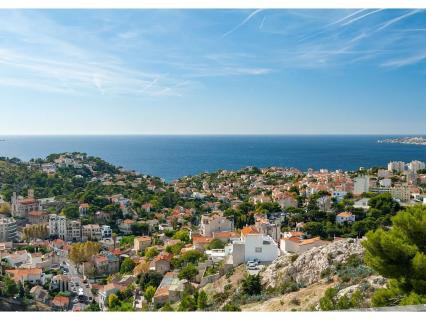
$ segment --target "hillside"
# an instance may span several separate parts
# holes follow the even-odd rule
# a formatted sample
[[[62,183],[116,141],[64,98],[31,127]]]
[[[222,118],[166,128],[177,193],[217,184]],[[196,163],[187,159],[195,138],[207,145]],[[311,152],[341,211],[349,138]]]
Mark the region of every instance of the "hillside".
[[[359,240],[351,239],[333,241],[328,245],[310,250],[299,255],[284,255],[280,257],[273,263],[260,272],[260,276],[263,289],[261,295],[248,297],[241,293],[241,287],[236,286],[234,281],[224,282],[233,287],[225,291],[228,295],[226,301],[239,306],[242,311],[299,311],[320,310],[319,304],[321,299],[326,293],[327,289],[332,288],[337,300],[345,301],[353,296],[362,297],[359,307],[369,308],[372,293],[378,288],[384,287],[386,279],[377,275],[363,263],[364,249]],[[220,285],[216,283],[211,286],[217,289]],[[223,279],[218,281],[224,284]]]

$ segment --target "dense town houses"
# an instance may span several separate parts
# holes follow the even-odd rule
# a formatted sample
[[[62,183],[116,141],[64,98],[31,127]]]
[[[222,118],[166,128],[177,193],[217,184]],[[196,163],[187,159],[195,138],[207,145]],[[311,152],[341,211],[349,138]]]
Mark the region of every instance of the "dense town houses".
[[[386,202],[390,208],[399,208],[426,202],[426,179],[425,164],[417,159],[408,163],[398,161],[390,162],[386,168],[376,168],[347,171],[323,169],[302,171],[292,168],[245,168],[236,171],[226,170],[182,178],[168,184],[160,179],[118,169],[99,159],[78,153],[67,153],[49,157],[44,162],[21,166],[60,180],[60,184],[53,189],[37,187],[20,192],[18,186],[1,195],[4,213],[0,215],[0,256],[8,268],[1,269],[16,283],[30,283],[32,295],[38,302],[48,304],[53,310],[74,310],[94,304],[103,310],[114,310],[109,301],[111,296],[128,296],[126,301],[134,309],[156,309],[168,304],[179,303],[188,292],[203,289],[225,275],[241,267],[255,274],[282,256],[298,254],[339,241],[343,238],[361,238],[376,222],[373,217],[378,214],[377,203]],[[148,285],[143,284],[144,278],[152,286],[150,294],[146,294]],[[60,292],[64,294],[71,299],[62,299]],[[70,190],[60,189],[68,184]],[[42,196],[36,198],[33,190]]]

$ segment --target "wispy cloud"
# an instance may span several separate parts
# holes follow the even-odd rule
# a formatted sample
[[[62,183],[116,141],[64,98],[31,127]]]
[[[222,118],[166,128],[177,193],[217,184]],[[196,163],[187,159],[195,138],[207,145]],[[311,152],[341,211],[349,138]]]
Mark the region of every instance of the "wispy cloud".
[[[346,26],[363,19],[373,14],[383,11],[385,9],[378,9],[371,11],[365,14],[354,18],[350,20],[343,23],[342,26]]]
[[[239,29],[240,28],[250,21],[254,16],[264,10],[262,9],[257,9],[252,12],[240,23],[233,28],[226,32],[222,35],[222,38],[224,38],[228,36]]]
[[[410,65],[416,64],[418,63],[426,60],[426,51],[421,53],[411,56],[389,60],[380,65],[384,67],[397,68]]]
[[[413,10],[403,15],[397,17],[386,22],[376,30],[380,31],[400,21],[418,13],[422,11],[420,10]]]
[[[354,16],[359,14],[360,13],[364,12],[368,9],[362,9],[358,10],[348,15],[344,16],[344,17],[332,22],[332,23],[329,24],[329,26],[333,25],[338,24]]]

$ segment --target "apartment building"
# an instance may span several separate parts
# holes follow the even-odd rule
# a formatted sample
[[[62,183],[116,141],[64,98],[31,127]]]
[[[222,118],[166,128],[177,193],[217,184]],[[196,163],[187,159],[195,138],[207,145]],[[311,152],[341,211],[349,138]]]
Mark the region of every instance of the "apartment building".
[[[216,213],[211,216],[205,215],[204,214],[201,218],[200,229],[201,236],[202,235],[206,237],[210,237],[216,232],[229,231],[233,231],[234,227],[233,221],[230,220],[223,216]]]
[[[15,219],[11,218],[0,218],[0,242],[12,242],[16,240],[17,240],[17,227]]]

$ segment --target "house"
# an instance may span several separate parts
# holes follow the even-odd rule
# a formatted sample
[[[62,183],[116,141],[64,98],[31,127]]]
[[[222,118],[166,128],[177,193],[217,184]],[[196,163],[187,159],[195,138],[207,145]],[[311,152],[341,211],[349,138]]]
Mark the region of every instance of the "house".
[[[89,207],[90,207],[88,203],[84,203],[80,204],[79,208],[79,212],[80,216],[84,216],[87,215]]]
[[[211,237],[207,237],[199,235],[192,235],[191,238],[192,238],[193,248],[199,250],[204,251],[205,247],[210,244],[210,242],[214,239]]]
[[[6,270],[5,272],[11,276],[16,283],[21,282],[21,283],[28,282],[32,284],[41,283],[42,271],[42,269],[38,268],[31,268],[27,269],[16,269]]]
[[[150,270],[156,271],[157,272],[161,274],[164,274],[170,270],[171,264],[172,255],[168,253],[163,252],[154,258],[152,262],[150,264]]]
[[[122,285],[117,283],[113,282],[103,286],[99,291],[98,296],[98,301],[101,309],[105,309],[105,305],[108,298],[111,294],[114,294],[121,290],[122,290],[126,287]]]
[[[49,299],[49,292],[42,287],[43,286],[37,285],[30,289],[30,294],[33,296],[34,300],[44,303],[47,303]]]
[[[120,222],[118,226],[120,232],[126,235],[128,235],[132,234],[132,225],[135,221],[128,219],[126,219]]]
[[[151,237],[147,236],[141,236],[139,237],[135,237],[134,242],[134,250],[137,252],[142,252],[148,247],[151,245],[152,241]]]
[[[362,199],[355,201],[353,207],[356,208],[360,208],[364,210],[368,210],[370,208],[369,204],[368,206],[369,198],[362,198]]]
[[[211,237],[214,232],[229,231],[233,231],[234,227],[233,221],[230,220],[223,216],[216,213],[211,216],[205,215],[204,214],[201,218],[200,229],[200,233],[202,236]]]
[[[55,296],[51,303],[52,309],[56,311],[67,311],[69,306],[70,301],[69,297],[63,296],[58,296],[60,295],[56,296]]]
[[[97,275],[108,275],[116,273],[119,271],[119,258],[111,252],[101,252],[103,253],[93,256],[91,260],[83,263],[83,273],[88,276]]]
[[[281,240],[280,246],[281,252],[286,253],[295,253],[300,254],[310,249],[328,244],[330,242],[321,240],[320,237],[313,238],[309,239],[303,239],[302,236],[304,234],[300,234],[300,232],[293,232],[288,238],[288,234],[284,236]]]
[[[21,266],[22,265],[27,264],[31,262],[31,254],[29,253],[25,250],[18,250],[20,251],[15,251],[15,252],[5,256],[3,258],[9,265],[15,268],[17,268]]]
[[[269,235],[276,243],[280,243],[279,242],[281,235],[281,227],[279,224],[275,223],[271,223],[268,219],[264,218],[257,218],[255,223],[255,227],[265,236]]]
[[[237,238],[239,234],[233,231],[221,231],[219,232],[213,232],[213,236],[212,234],[213,239],[218,239],[222,241],[223,243],[227,243],[231,238]]]
[[[279,253],[278,244],[268,235],[263,234],[254,226],[246,226],[241,231],[241,235],[239,239],[232,239],[229,245],[225,246],[226,264],[235,266],[253,260],[257,260],[261,262],[272,262],[278,257]]]
[[[111,227],[107,225],[103,225],[101,228],[101,235],[102,239],[111,238],[112,236],[112,231]]]
[[[346,222],[350,223],[355,222],[355,215],[354,215],[350,212],[342,212],[336,215],[336,223],[342,224],[342,223]]]
[[[176,302],[180,300],[187,283],[187,280],[179,280],[178,275],[177,277],[177,272],[167,272],[163,278],[153,297],[153,303],[161,305],[167,303],[167,302],[172,303]]]

